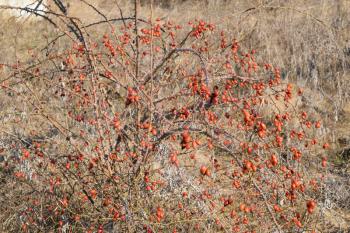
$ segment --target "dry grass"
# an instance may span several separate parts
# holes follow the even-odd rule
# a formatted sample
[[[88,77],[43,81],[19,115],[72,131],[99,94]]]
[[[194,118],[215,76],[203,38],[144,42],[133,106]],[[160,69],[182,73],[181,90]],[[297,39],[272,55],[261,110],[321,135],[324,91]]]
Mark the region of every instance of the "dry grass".
[[[344,197],[350,197],[348,178],[350,174],[348,168],[349,158],[339,156],[340,151],[350,147],[350,101],[349,96],[350,82],[350,1],[344,0],[269,0],[231,1],[227,0],[191,1],[177,1],[173,0],[166,4],[162,3],[155,7],[154,13],[157,17],[172,19],[183,23],[198,18],[215,23],[221,28],[227,29],[248,49],[256,48],[265,59],[281,67],[283,79],[305,87],[305,98],[303,107],[322,117],[328,131],[329,138],[333,144],[334,152],[331,159],[336,162],[337,172],[330,176],[336,181],[342,182]],[[0,50],[1,54],[0,63],[10,63],[16,60],[30,61],[31,57],[27,50],[42,48],[58,34],[47,22],[38,21],[34,16],[18,18],[4,11],[0,15],[1,39]],[[11,132],[24,129],[17,134],[29,136],[31,131],[45,126],[38,122],[30,122],[26,125],[16,125],[17,116],[9,115],[15,112],[20,113],[24,103],[17,103],[12,97],[0,92],[0,99],[2,132]],[[350,208],[349,204],[338,202],[350,199],[336,197],[331,192],[329,202],[333,202],[338,206],[324,212],[325,232],[341,232],[350,229],[349,222]],[[98,21],[103,20],[98,14],[78,0],[69,0],[68,16],[80,18],[83,25]],[[90,1],[110,18],[120,18],[120,13],[113,0]],[[132,5],[127,0],[119,2],[125,17],[132,13]],[[141,10],[141,15],[144,19],[149,17],[149,7],[146,2]],[[98,31],[94,30],[89,33],[103,34],[108,28],[102,25]],[[61,38],[57,42],[64,48],[66,38]],[[1,133],[1,141],[5,138],[5,134]]]

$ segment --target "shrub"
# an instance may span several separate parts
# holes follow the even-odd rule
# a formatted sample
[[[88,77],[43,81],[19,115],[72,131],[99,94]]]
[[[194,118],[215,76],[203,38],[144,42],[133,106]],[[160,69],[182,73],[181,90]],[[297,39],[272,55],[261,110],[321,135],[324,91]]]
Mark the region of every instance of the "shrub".
[[[278,68],[256,57],[256,50],[242,51],[238,42],[218,26],[201,20],[194,20],[186,25],[179,25],[171,21],[140,19],[136,16],[120,19],[118,27],[110,24],[110,31],[99,38],[87,35],[82,27],[77,40],[73,39],[67,50],[43,54],[39,51],[33,54],[34,63],[28,64],[3,65],[5,70],[11,74],[2,84],[2,91],[17,96],[22,102],[26,116],[18,120],[22,123],[41,123],[33,129],[31,137],[13,145],[11,152],[15,155],[6,160],[3,173],[11,176],[13,183],[8,186],[12,196],[7,211],[17,202],[17,207],[12,209],[12,218],[5,223],[10,231],[45,232],[56,229],[74,232],[125,232],[191,232],[195,231],[216,232],[220,231],[247,232],[283,232],[312,231],[316,228],[318,211],[317,204],[322,196],[323,169],[326,165],[326,158],[318,153],[329,147],[322,138],[322,123],[291,103],[302,95],[302,90],[282,80]],[[44,135],[44,128],[49,129],[50,135]]]

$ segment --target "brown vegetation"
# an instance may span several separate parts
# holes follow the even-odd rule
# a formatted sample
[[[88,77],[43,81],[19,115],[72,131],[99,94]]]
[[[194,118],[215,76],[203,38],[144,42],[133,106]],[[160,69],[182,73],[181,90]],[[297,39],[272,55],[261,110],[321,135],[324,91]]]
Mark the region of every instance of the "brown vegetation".
[[[197,1],[142,1],[135,20],[134,5],[129,1],[102,0],[98,1],[73,0],[65,2],[66,12],[59,8],[56,1],[45,1],[47,13],[41,16],[27,15],[20,17],[11,15],[11,7],[1,6],[1,50],[0,133],[0,226],[3,232],[69,230],[76,232],[103,230],[107,232],[173,231],[188,232],[196,230],[211,232],[232,230],[231,221],[244,221],[241,231],[272,232],[313,232],[347,232],[350,228],[350,193],[349,188],[350,134],[349,85],[350,75],[350,2],[345,0],[301,1],[239,1],[219,0]],[[239,57],[244,52],[258,61],[273,64],[271,71],[252,73],[240,70],[232,77],[229,66],[222,66],[231,54],[234,40],[239,44]],[[161,27],[159,41],[140,29],[151,30],[149,23],[165,25],[169,20],[186,28],[174,32],[173,47],[168,29]],[[188,20],[199,25],[203,19],[208,30],[215,24],[215,31],[196,40],[188,36]],[[229,104],[221,100],[227,80],[243,88],[231,94],[243,101]],[[275,189],[279,203],[261,178],[280,182],[281,187]],[[267,167],[260,176],[252,166],[258,163],[251,155],[257,154]],[[290,114],[290,120],[284,121],[282,136],[279,140],[278,115]],[[290,189],[300,198],[290,203],[279,194]],[[303,131],[306,137],[298,141],[288,138],[294,129]],[[291,168],[293,179],[284,180],[287,174],[276,172],[286,164]],[[320,189],[302,191],[305,184],[320,182]],[[242,99],[255,99],[256,95],[260,104],[247,107]],[[328,163],[324,179],[318,180],[326,158]],[[209,89],[207,95],[195,90],[195,84]],[[272,79],[262,81],[260,77],[268,77],[272,74],[278,81],[268,86]],[[317,138],[316,148],[304,149],[304,144],[312,143]],[[295,147],[301,150],[303,163],[299,163],[297,150],[288,150]],[[243,126],[240,130],[227,123],[228,119]],[[252,148],[260,143],[270,144],[272,148]],[[260,95],[255,93],[257,85],[263,85]],[[115,52],[114,44],[125,44]],[[302,185],[294,171],[302,176]],[[237,174],[233,177],[227,174],[234,170]],[[188,209],[180,211],[180,204]],[[135,21],[139,22],[135,33]]]

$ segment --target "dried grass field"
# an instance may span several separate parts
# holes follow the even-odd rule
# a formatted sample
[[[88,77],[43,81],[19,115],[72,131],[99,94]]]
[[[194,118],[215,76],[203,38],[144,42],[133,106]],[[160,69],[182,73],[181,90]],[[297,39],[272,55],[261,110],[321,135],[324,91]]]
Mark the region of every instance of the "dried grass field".
[[[350,0],[86,0],[0,1],[0,232],[302,232],[350,232]]]

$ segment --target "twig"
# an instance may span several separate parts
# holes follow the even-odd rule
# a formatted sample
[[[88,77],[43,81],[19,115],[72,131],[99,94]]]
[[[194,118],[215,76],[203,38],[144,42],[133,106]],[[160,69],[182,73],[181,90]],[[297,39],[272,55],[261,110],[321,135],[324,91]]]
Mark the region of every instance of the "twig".
[[[264,200],[265,205],[272,218],[273,221],[279,233],[280,233],[284,232],[282,231],[280,226],[277,221],[269,205],[266,197],[264,193],[252,178],[252,182],[255,188],[257,189]]]

